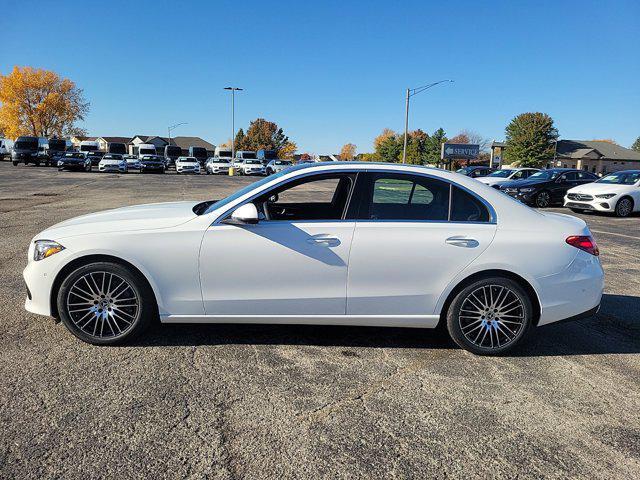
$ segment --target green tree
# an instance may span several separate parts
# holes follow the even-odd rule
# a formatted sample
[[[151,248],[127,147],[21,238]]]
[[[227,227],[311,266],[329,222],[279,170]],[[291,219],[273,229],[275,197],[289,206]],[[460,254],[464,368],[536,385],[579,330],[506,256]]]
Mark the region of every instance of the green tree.
[[[392,135],[387,135],[377,143],[376,153],[380,161],[385,162],[398,163],[401,158],[403,146],[403,138],[394,132]]]
[[[407,145],[406,162],[409,164],[421,165],[427,163],[427,151],[429,143],[429,135],[421,130],[419,129],[408,133]]]
[[[632,145],[631,148],[633,150],[640,152],[640,136],[639,136]]]
[[[428,139],[426,143],[425,154],[425,163],[434,164],[440,162],[441,158],[441,144],[447,141],[447,137],[445,132],[442,128],[438,128]]]
[[[510,163],[527,167],[542,167],[548,159],[553,157],[554,153],[555,143],[558,137],[558,132],[551,117],[544,113],[537,112],[533,113],[524,113],[515,117],[506,128],[506,140],[505,159]]]

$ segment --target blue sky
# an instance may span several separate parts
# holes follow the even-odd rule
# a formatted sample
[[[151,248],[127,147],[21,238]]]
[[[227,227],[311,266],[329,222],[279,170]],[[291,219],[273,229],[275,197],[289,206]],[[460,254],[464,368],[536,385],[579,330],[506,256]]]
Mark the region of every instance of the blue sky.
[[[165,135],[167,125],[187,121],[173,135],[197,135],[217,144],[230,137],[230,97],[223,87],[232,84],[246,89],[236,97],[236,126],[245,126],[255,117],[276,121],[299,146],[299,152],[332,153],[348,142],[356,143],[359,152],[371,151],[373,138],[385,127],[403,130],[405,89],[450,77],[456,83],[437,87],[412,98],[409,126],[431,132],[442,125],[450,137],[462,129],[470,129],[490,139],[503,139],[505,126],[518,112],[541,111],[552,115],[563,138],[583,139],[611,138],[628,147],[640,133],[640,1],[616,1],[380,2],[376,1],[264,2],[247,1],[49,2],[5,1],[0,21],[0,72],[7,73],[15,64],[48,68],[76,81],[91,102],[91,111],[83,125],[93,135]]]

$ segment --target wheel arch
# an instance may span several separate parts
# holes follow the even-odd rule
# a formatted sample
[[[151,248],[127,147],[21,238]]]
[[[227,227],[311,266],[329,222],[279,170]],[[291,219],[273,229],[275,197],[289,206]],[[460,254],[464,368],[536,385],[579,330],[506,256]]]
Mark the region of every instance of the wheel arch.
[[[618,199],[616,203],[616,208],[620,201],[624,200],[622,199],[627,199],[631,201],[632,205],[632,213],[633,211],[634,206],[635,208],[636,203],[634,199],[631,195],[627,194],[624,194]]]
[[[521,276],[511,271],[500,269],[489,269],[476,272],[458,282],[447,296],[440,310],[438,326],[446,325],[446,316],[450,305],[457,294],[469,285],[478,280],[485,278],[498,276],[508,278],[516,282],[523,288],[530,298],[533,310],[533,325],[537,327],[541,314],[541,307],[540,300],[536,291],[531,284],[531,283]]]
[[[120,265],[129,269],[139,276],[145,283],[154,296],[153,300],[156,306],[158,306],[158,295],[155,288],[144,273],[137,267],[133,264],[121,258],[112,255],[104,254],[90,254],[74,258],[63,267],[57,274],[52,285],[49,299],[51,315],[55,318],[59,318],[59,314],[57,306],[57,296],[62,283],[67,276],[75,270],[85,265],[98,262],[108,262]]]

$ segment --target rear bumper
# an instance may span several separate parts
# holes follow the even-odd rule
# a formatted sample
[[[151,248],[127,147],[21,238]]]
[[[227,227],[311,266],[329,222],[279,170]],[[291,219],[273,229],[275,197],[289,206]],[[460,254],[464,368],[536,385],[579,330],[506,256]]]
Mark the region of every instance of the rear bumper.
[[[552,323],[555,324],[575,321],[587,318],[590,318],[596,315],[600,308],[600,304],[586,311],[564,319]],[[550,324],[545,324],[548,325]]]

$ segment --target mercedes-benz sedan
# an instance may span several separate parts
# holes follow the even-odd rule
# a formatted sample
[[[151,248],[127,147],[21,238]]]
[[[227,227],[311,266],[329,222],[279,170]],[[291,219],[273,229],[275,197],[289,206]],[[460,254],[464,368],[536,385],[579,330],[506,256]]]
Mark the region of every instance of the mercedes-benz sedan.
[[[26,306],[30,312],[60,318],[66,327],[81,340],[96,344],[116,344],[138,336],[155,317],[166,323],[267,323],[381,326],[428,328],[444,325],[457,345],[477,354],[501,354],[521,342],[531,328],[591,315],[598,309],[603,289],[603,274],[596,245],[584,221],[571,216],[536,211],[471,178],[441,170],[409,165],[339,162],[296,166],[256,182],[221,200],[149,204],[115,209],[66,220],[36,235],[30,243],[24,276],[28,288]],[[231,251],[243,253],[239,255],[220,254]]]

